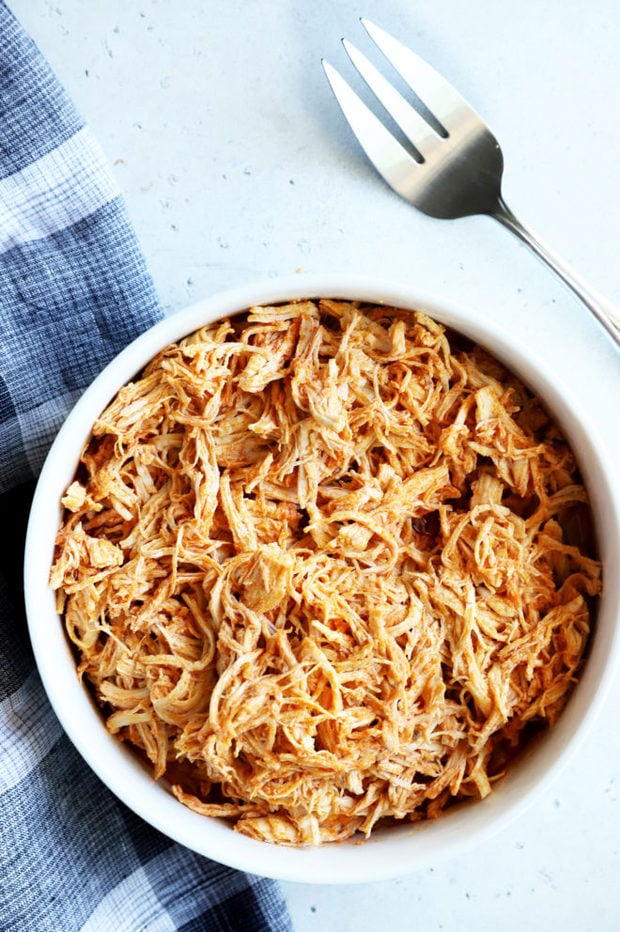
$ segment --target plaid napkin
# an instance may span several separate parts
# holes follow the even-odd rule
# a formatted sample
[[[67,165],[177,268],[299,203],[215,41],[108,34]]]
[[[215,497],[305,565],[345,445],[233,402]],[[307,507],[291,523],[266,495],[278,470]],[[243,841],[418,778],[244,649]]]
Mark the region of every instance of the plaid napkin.
[[[110,358],[162,314],[113,178],[96,143],[35,46],[0,0],[0,493],[0,523],[5,553],[0,578],[0,929],[69,932],[73,930],[263,930],[286,930],[291,925],[277,884],[228,869],[174,843],[142,822],[101,784],[69,743],[47,702],[36,671],[26,631],[21,584],[23,539],[34,480],[53,436],[78,395]]]

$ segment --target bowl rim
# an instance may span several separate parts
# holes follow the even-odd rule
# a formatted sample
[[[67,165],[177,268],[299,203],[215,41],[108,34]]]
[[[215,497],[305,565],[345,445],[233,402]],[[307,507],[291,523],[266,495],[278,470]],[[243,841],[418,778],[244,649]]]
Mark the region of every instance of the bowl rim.
[[[28,629],[42,684],[62,727],[87,764],[120,800],[174,841],[230,867],[281,880],[328,884],[361,883],[400,877],[482,843],[524,813],[557,777],[584,741],[608,693],[620,653],[620,582],[609,569],[620,562],[620,508],[613,481],[614,471],[603,440],[588,423],[587,415],[561,376],[538,355],[481,312],[405,284],[356,274],[300,274],[256,281],[215,294],[172,313],[145,331],[109,362],[76,402],[51,444],[36,486],[27,529],[24,562],[24,588]],[[105,730],[101,716],[75,674],[75,664],[61,626],[51,631],[51,614],[58,620],[47,578],[59,514],[59,499],[72,475],[85,438],[95,418],[122,384],[130,380],[160,348],[205,324],[255,305],[319,296],[366,301],[420,310],[484,345],[537,392],[559,420],[574,450],[584,458],[586,483],[602,491],[605,501],[592,500],[598,534],[605,537],[604,568],[606,590],[600,605],[597,636],[579,684],[555,727],[508,775],[487,799],[447,811],[438,820],[376,830],[368,841],[336,843],[314,848],[292,848],[259,842],[233,831],[226,823],[192,813],[151,777],[133,754]],[[74,677],[64,677],[71,666]]]

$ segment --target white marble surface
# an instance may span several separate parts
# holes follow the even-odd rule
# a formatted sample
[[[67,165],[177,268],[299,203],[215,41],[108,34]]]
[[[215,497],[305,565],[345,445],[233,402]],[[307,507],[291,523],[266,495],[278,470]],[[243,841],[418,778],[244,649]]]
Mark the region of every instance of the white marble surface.
[[[343,34],[368,47],[357,17],[364,14],[405,39],[456,83],[492,126],[506,154],[505,195],[512,207],[593,283],[619,303],[620,190],[618,96],[620,92],[620,8],[615,0],[519,0],[473,0],[365,0],[274,0],[252,3],[149,0],[85,3],[78,0],[9,0],[9,5],[32,34],[100,140],[118,178],[163,303],[169,312],[225,287],[298,270],[360,272],[409,281],[448,300],[477,305],[563,372],[568,386],[588,405],[615,462],[620,463],[618,416],[620,362],[616,349],[579,304],[535,258],[488,218],[453,222],[431,221],[403,203],[378,180],[352,140],[327,89],[319,62],[322,55],[349,72],[338,40]],[[597,932],[620,930],[620,735],[616,711],[620,702],[620,677],[577,758],[531,810],[482,847],[414,875],[359,888],[283,884],[296,932],[323,930],[509,930],[558,928]]]

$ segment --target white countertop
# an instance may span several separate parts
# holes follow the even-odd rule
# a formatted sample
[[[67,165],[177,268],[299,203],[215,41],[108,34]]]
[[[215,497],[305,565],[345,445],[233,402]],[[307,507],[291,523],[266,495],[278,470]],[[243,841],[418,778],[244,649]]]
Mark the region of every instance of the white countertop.
[[[608,338],[577,301],[526,249],[488,218],[447,222],[428,219],[388,191],[357,148],[328,90],[319,60],[323,55],[351,76],[339,40],[342,34],[369,49],[358,18],[364,14],[411,45],[454,82],[494,129],[506,156],[505,197],[514,210],[599,289],[620,304],[618,248],[620,241],[620,54],[620,7],[615,0],[477,1],[467,4],[454,0],[368,0],[362,7],[352,0],[272,0],[263,3],[148,0],[89,4],[76,0],[9,0],[9,5],[37,42],[98,138],[115,170],[162,301],[169,312],[229,286],[300,270],[358,272],[409,282],[446,300],[479,307],[566,374],[567,385],[588,405],[616,463],[620,465],[619,396],[620,357]],[[597,932],[620,929],[620,727],[620,678],[618,674],[604,707],[575,760],[528,812],[490,841],[464,855],[402,879],[350,888],[282,883],[296,932],[339,930],[509,930],[558,928]]]

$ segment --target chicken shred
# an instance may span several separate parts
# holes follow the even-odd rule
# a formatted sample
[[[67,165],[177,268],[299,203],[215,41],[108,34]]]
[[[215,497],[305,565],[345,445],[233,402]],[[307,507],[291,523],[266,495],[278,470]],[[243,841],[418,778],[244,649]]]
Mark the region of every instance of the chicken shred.
[[[50,580],[83,676],[95,694],[111,732],[138,748],[183,804],[204,815],[228,819],[242,834],[283,845],[313,845],[369,834],[379,821],[433,819],[454,801],[487,796],[535,727],[554,725],[580,673],[602,577],[589,530],[589,506],[573,453],[539,401],[498,362],[419,312],[326,299],[250,309],[238,317],[208,325],[160,352],[134,381],[124,386],[95,423],[74,480],[67,489]]]

